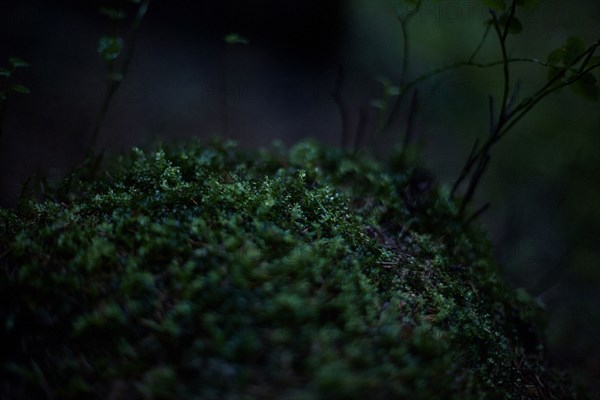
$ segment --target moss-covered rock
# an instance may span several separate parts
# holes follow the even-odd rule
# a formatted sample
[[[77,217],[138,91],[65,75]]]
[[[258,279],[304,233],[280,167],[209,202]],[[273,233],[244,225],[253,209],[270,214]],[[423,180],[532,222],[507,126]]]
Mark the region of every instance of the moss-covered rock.
[[[231,143],[187,144],[147,153],[136,149],[99,179],[78,181],[76,176],[40,201],[27,201],[17,210],[0,210],[1,353],[0,398],[112,399],[515,399],[573,397],[566,384],[545,367],[538,326],[540,311],[525,293],[510,291],[499,278],[484,234],[475,228],[465,228],[456,217],[455,207],[421,170],[410,167],[399,172],[363,157],[305,142],[294,147],[288,154],[279,148],[255,153],[238,151]]]

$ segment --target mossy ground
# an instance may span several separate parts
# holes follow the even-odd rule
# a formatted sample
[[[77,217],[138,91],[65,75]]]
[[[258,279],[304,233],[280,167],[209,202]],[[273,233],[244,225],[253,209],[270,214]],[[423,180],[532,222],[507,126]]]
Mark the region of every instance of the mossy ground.
[[[512,399],[573,398],[568,385],[545,367],[539,331],[540,310],[525,293],[512,291],[503,284],[491,259],[489,244],[481,230],[466,227],[457,219],[455,205],[418,169],[382,165],[366,157],[305,142],[286,152],[279,148],[257,152],[238,151],[230,142],[205,145],[190,143],[149,152],[136,150],[116,163],[101,178],[80,181],[76,178],[46,194],[44,201],[27,201],[17,210],[0,210],[2,370],[0,384],[1,398],[198,399]]]

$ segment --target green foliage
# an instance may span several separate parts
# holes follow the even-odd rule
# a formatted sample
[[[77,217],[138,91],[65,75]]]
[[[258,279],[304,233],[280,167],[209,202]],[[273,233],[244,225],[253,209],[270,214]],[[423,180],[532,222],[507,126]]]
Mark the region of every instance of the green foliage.
[[[549,54],[547,63],[532,58],[510,58],[508,54],[508,34],[520,34],[523,30],[523,25],[517,16],[522,9],[532,9],[538,5],[539,0],[511,0],[508,7],[505,0],[480,0],[489,10],[491,19],[486,22],[486,28],[479,44],[469,59],[436,69],[407,82],[407,71],[409,66],[410,46],[408,25],[411,19],[420,12],[422,0],[401,2],[414,6],[410,11],[400,10],[398,17],[402,28],[403,46],[403,57],[398,97],[391,113],[387,114],[387,123],[381,121],[385,120],[390,97],[385,92],[382,100],[377,100],[373,105],[381,110],[378,131],[384,131],[400,108],[405,93],[422,82],[455,68],[468,66],[482,68],[502,66],[503,89],[500,98],[488,97],[488,107],[490,116],[489,131],[485,138],[476,140],[463,168],[454,184],[450,195],[454,196],[462,185],[466,183],[461,202],[459,214],[463,215],[472,199],[491,158],[491,149],[503,137],[544,98],[568,85],[573,92],[588,100],[598,101],[599,93],[597,80],[592,72],[600,66],[599,57],[594,55],[600,45],[600,39],[587,48],[582,40],[573,36],[567,39],[566,43]],[[514,62],[529,62],[547,68],[548,82],[528,97],[519,102],[521,81],[514,82],[510,65]],[[474,62],[492,27],[496,34],[502,57],[501,61],[484,63]],[[415,89],[405,133],[404,147],[410,144],[411,128],[415,112],[414,108],[418,104]],[[474,212],[466,221],[471,221],[488,207],[484,207]],[[498,100],[499,107],[495,107]]]
[[[102,125],[115,95],[119,89],[121,84],[127,75],[134,52],[137,34],[141,24],[148,10],[151,0],[128,0],[135,6],[135,12],[129,24],[130,31],[127,40],[117,34],[119,23],[127,19],[128,14],[123,8],[100,8],[100,13],[108,17],[111,22],[111,34],[102,36],[99,40],[97,50],[108,66],[107,76],[108,86],[107,91],[95,123],[91,140],[84,163],[91,161],[97,166],[99,165],[103,152],[98,155],[96,154],[96,143],[98,139]],[[117,59],[124,53],[120,63],[117,63]],[[95,169],[92,173],[96,173]]]
[[[397,16],[401,26],[402,36],[403,57],[398,87],[389,81],[383,81],[384,89],[382,99],[371,100],[371,106],[379,109],[377,133],[389,132],[395,119],[401,110],[404,97],[409,90],[413,90],[413,97],[409,108],[404,135],[403,146],[405,150],[409,148],[413,134],[414,119],[419,107],[418,85],[423,82],[453,69],[467,67],[487,68],[502,66],[502,93],[499,99],[488,96],[488,105],[490,117],[489,130],[486,136],[476,141],[449,195],[454,197],[464,185],[459,213],[470,222],[488,207],[486,205],[469,216],[465,214],[490,161],[492,148],[503,137],[544,98],[568,85],[573,92],[588,100],[598,101],[599,95],[597,80],[592,72],[600,66],[600,57],[594,55],[600,45],[600,39],[588,47],[578,38],[570,37],[564,45],[550,53],[547,64],[535,58],[509,57],[508,44],[509,35],[516,35],[523,31],[524,27],[518,16],[525,9],[530,9],[538,6],[539,0],[481,0],[481,4],[488,8],[491,19],[485,22],[486,27],[478,46],[468,59],[440,67],[409,80],[408,75],[410,64],[410,21],[421,11],[423,0],[401,0],[398,11]],[[514,80],[511,64],[516,62],[526,62],[547,68],[548,82],[523,100],[519,100],[521,85],[521,80]],[[487,39],[489,32],[494,30],[501,50],[501,60],[483,63],[474,61]],[[388,88],[394,88],[393,92],[388,92]]]
[[[106,62],[111,62],[115,60],[121,53],[124,47],[124,42],[121,37],[109,36],[104,36],[100,38],[98,45],[98,52]]]
[[[12,79],[17,69],[22,68],[29,67],[29,64],[23,60],[19,58],[11,57],[9,60],[10,68],[0,68],[0,77],[4,78],[2,86],[0,89],[0,101],[6,100],[8,93],[12,92],[24,94],[28,94],[30,93],[29,89],[24,86],[19,84],[15,84]]]
[[[474,399],[572,397],[569,388],[543,364],[543,347],[538,334],[540,309],[524,292],[512,292],[499,279],[490,256],[490,245],[477,228],[465,228],[457,217],[457,205],[427,181],[420,169],[412,167],[398,173],[364,156],[302,142],[286,153],[280,149],[255,153],[241,152],[231,143],[216,142],[211,145],[187,144],[146,152],[137,149],[117,162],[103,177],[93,180],[71,179],[70,189],[55,187],[43,201],[25,200],[17,211],[0,210],[0,304],[2,347],[0,397],[15,398],[211,399],[264,398],[307,399],[353,398]]]
[[[229,33],[231,34],[227,34],[224,38],[224,41],[229,44],[249,44],[249,40],[246,38],[236,33]]]
[[[29,94],[30,90],[25,86],[14,82],[14,78],[13,77],[16,71],[21,68],[29,67],[29,64],[25,61],[16,57],[11,57],[9,60],[10,68],[0,68],[0,137],[2,134],[2,130],[3,126],[6,103],[9,93]]]
[[[584,58],[586,48],[585,44],[580,38],[574,37],[569,37],[564,45],[552,51],[547,57],[548,63],[552,65],[548,72],[548,80],[552,82],[556,81],[555,86],[560,87],[561,85],[570,84],[570,88],[576,94],[585,99],[593,101],[598,101],[598,94],[599,90],[596,78],[591,71],[600,65],[600,57],[594,56],[592,51]]]

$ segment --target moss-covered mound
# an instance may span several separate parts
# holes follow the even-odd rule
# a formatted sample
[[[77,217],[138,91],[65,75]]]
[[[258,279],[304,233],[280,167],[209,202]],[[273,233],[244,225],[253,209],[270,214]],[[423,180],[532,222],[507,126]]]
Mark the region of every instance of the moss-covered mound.
[[[253,153],[238,151],[229,143],[207,145],[189,144],[148,153],[135,150],[100,178],[83,182],[76,179],[48,194],[43,202],[28,201],[16,211],[0,210],[0,288],[1,348],[0,397],[14,399],[138,399],[531,399],[573,396],[559,378],[545,368],[537,325],[537,308],[525,294],[511,291],[500,280],[490,257],[489,244],[480,231],[464,228],[455,216],[455,208],[419,169],[409,168],[399,172],[365,158],[303,142],[287,154],[281,150]]]

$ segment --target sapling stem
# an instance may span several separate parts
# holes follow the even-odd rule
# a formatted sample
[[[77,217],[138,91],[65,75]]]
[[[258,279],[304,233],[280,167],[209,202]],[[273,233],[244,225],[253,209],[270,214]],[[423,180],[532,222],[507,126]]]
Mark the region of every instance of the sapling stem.
[[[108,88],[95,124],[90,145],[88,149],[87,158],[93,157],[96,151],[96,147],[98,138],[109,108],[113,100],[115,95],[128,73],[136,45],[137,35],[140,25],[146,14],[152,0],[146,0],[140,4],[131,26],[129,42],[118,77],[115,75],[113,62],[108,63]],[[112,31],[116,32],[116,24],[113,20]]]
[[[491,28],[491,24],[487,24],[483,35],[478,45],[470,57],[467,62],[473,62],[473,61],[483,47]]]
[[[409,110],[409,113],[406,125],[406,130],[403,143],[401,150],[403,154],[405,153],[412,142],[414,137],[416,121],[416,117],[418,112],[419,102],[419,92],[415,89],[413,93]]]
[[[382,129],[379,131],[385,131],[390,127],[393,117],[399,114],[406,90],[401,89],[404,87],[408,74],[410,63],[410,57],[411,53],[410,48],[410,37],[409,24],[413,17],[419,13],[422,5],[422,1],[418,1],[415,6],[415,8],[402,17],[398,16],[401,26],[403,49],[403,53],[402,68],[400,80],[400,92],[386,122],[382,124]]]
[[[563,68],[550,80],[531,96],[521,102],[513,109],[504,106],[505,116],[499,115],[496,127],[483,146],[473,157],[477,162],[477,167],[472,173],[466,193],[461,202],[459,215],[463,215],[467,205],[472,198],[473,195],[489,161],[489,152],[492,146],[508,132],[512,128],[536,105],[545,97],[563,87],[571,85],[596,68],[600,66],[600,64],[594,64],[583,70],[574,68],[578,63],[585,59],[584,65],[589,62],[591,56],[600,45],[600,40],[599,40],[578,56],[568,65]],[[475,163],[470,159],[461,172],[459,177],[453,187],[452,196],[465,178],[470,174]],[[580,71],[571,77],[558,84],[555,84],[566,75],[566,71]],[[520,84],[518,83],[510,103],[515,99],[519,90]]]

